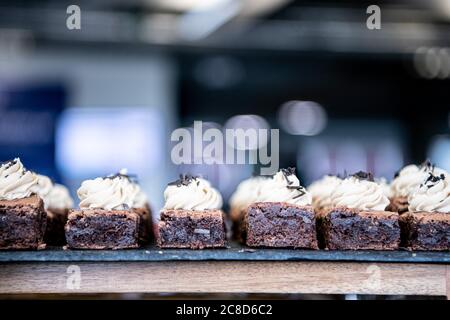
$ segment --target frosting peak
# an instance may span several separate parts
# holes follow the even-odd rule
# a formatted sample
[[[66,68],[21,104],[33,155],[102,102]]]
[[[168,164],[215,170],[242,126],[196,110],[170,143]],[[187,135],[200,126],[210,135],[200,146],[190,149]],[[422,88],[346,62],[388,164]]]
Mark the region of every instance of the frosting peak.
[[[35,188],[37,188],[38,182],[38,178],[36,174],[32,172],[25,169],[19,158],[15,158],[14,160],[3,163],[0,166],[0,200],[12,200],[24,198],[31,196],[35,192]]]
[[[334,191],[340,184],[342,181],[342,179],[336,176],[327,175],[311,184],[308,188],[308,191],[311,193],[313,206],[318,209],[330,208],[332,206],[331,199],[331,195]]]
[[[450,213],[450,186],[448,174],[442,173],[439,175],[435,175],[430,172],[428,177],[419,187],[415,192],[408,197],[409,207],[409,211],[414,212],[420,211],[433,212]]]
[[[206,180],[188,175],[180,175],[180,179],[169,184],[165,190],[164,193],[165,202],[164,209],[174,209],[197,210],[199,211],[211,209],[220,209],[222,206],[222,198],[219,192],[215,188],[211,187],[210,183]]]
[[[305,188],[301,186],[298,178],[296,177],[294,168],[290,168],[288,169],[282,169],[266,182],[264,183],[256,202],[285,202],[302,206],[311,205],[312,201],[311,195]]]
[[[444,169],[436,168],[427,162],[419,166],[415,165],[409,165],[405,167],[397,173],[394,179],[391,184],[391,193],[392,197],[407,197],[413,194],[419,187],[427,178],[430,173],[436,174],[445,173]]]
[[[111,176],[84,181],[79,189],[78,188],[77,194],[80,200],[80,208],[98,208],[108,210],[127,210],[130,208],[144,207],[147,200],[140,187],[137,183],[131,181],[129,177],[122,173]]]
[[[351,177],[344,179],[335,190],[331,193],[331,204],[336,207],[339,206],[363,210],[380,211],[384,211],[389,204],[389,199],[384,195],[382,187],[375,182],[356,176],[351,176]]]

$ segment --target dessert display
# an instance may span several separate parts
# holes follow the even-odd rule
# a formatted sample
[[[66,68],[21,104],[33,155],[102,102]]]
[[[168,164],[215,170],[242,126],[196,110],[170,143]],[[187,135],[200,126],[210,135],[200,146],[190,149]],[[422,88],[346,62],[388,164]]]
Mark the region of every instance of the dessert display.
[[[41,249],[45,247],[44,240],[44,236],[46,225],[46,214],[43,201],[36,193],[38,186],[38,176],[34,173],[25,169],[19,158],[2,163],[0,166],[0,249]]]
[[[226,243],[225,217],[221,209],[222,205],[222,198],[219,192],[211,186],[209,182],[201,178],[188,175],[181,175],[179,180],[169,183],[164,192],[165,204],[163,209],[160,214],[160,219],[158,227],[157,245],[162,248],[188,248],[192,249],[215,248],[225,247]]]
[[[54,184],[50,191],[44,199],[43,198],[47,213],[47,225],[45,235],[45,240],[46,244],[58,246],[66,244],[64,228],[67,221],[67,217],[70,209],[73,208],[74,203],[67,188],[60,184]]]
[[[260,189],[254,202],[247,206],[241,228],[243,232],[242,237],[245,241],[246,245],[254,247],[287,247],[313,249],[318,249],[316,230],[316,223],[315,214],[311,204],[312,201],[310,193],[301,185],[295,173],[295,168],[289,168],[287,169],[282,169],[270,179],[264,182]]]
[[[268,177],[262,176],[253,176],[243,181],[237,186],[236,190],[232,195],[229,202],[230,210],[230,217],[232,225],[233,236],[237,239],[242,241],[241,235],[242,235],[244,231],[240,229],[243,225],[243,220],[248,206],[253,203],[256,202],[259,196],[261,189],[265,182],[269,181]]]
[[[400,224],[402,232],[403,245],[414,250],[450,250],[450,179],[448,174],[442,173],[438,175],[429,172],[428,177],[419,187],[415,192],[408,197],[409,206],[408,211],[400,216]]]
[[[388,210],[400,213],[408,212],[408,196],[415,192],[420,185],[426,180],[430,172],[434,174],[438,174],[445,173],[445,171],[439,168],[435,168],[429,161],[425,161],[424,163],[418,166],[416,165],[409,165],[400,170],[395,176],[391,184],[391,193],[390,204]]]
[[[398,249],[400,241],[400,229],[398,219],[399,215],[395,212],[390,212],[385,210],[389,203],[388,198],[384,195],[382,187],[374,181],[372,175],[364,172],[358,172],[358,173],[343,180],[335,190],[331,193],[331,208],[323,211],[318,215],[321,245],[330,250],[393,250]]]
[[[67,244],[69,248],[82,249],[114,249],[137,248],[139,245],[139,236],[141,224],[141,214],[137,213],[133,207],[136,203],[136,199],[139,190],[129,177],[123,174],[117,174],[110,176],[84,181],[78,190],[77,194],[80,200],[79,209],[69,211],[68,220],[65,227]]]

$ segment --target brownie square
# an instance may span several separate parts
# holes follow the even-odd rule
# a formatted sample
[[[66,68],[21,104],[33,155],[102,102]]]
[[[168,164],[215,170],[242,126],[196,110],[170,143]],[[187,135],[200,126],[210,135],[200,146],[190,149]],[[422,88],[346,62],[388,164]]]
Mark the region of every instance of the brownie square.
[[[67,221],[67,217],[68,215],[69,209],[47,209],[47,222],[45,234],[44,239],[46,244],[56,246],[62,246],[66,244],[64,227]]]
[[[316,220],[314,211],[311,206],[301,206],[280,202],[258,202],[249,206],[245,214],[243,225],[244,238],[246,245],[254,247],[290,247],[297,248],[318,249],[316,229]]]
[[[36,194],[27,198],[12,200],[0,200],[0,250],[15,249],[40,249],[45,248],[44,240],[44,236],[46,225],[46,214],[43,202]]]
[[[69,248],[78,249],[116,249],[137,248],[139,245],[139,234],[140,216],[136,212],[128,210],[116,210],[89,209],[85,210],[73,210],[69,211],[68,220],[65,227],[66,240]]]
[[[139,242],[142,244],[146,244],[150,242],[153,238],[153,226],[151,210],[149,206],[145,206],[147,207],[139,208],[134,208],[133,211],[137,213],[140,217],[139,232]]]
[[[413,250],[428,250],[441,251],[450,250],[450,213],[413,212],[407,212],[399,216],[399,221],[401,229],[402,239],[402,246],[407,247]]]
[[[224,219],[224,213],[220,210],[206,210],[202,211],[184,210],[162,210],[158,227],[158,235],[157,242],[159,247],[166,248],[187,248],[196,249],[224,247],[226,244],[226,235]]]
[[[347,208],[339,208],[334,208],[319,216],[319,228],[324,246],[331,250],[393,250],[398,249],[400,241],[400,229],[398,219],[399,215],[395,212],[381,211],[361,211],[357,209]]]
[[[408,206],[409,206],[408,202],[407,197],[395,197],[390,199],[390,203],[386,209],[388,211],[393,212],[397,212],[400,214],[408,211]]]

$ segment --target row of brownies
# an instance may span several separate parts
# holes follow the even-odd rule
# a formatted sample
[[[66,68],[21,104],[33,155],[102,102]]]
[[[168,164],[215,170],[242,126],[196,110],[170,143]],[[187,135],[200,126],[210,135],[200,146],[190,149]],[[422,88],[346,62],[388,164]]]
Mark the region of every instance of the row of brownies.
[[[241,182],[232,196],[229,205],[234,237],[248,246],[255,247],[290,248],[344,250],[395,250],[401,247],[416,250],[450,250],[450,175],[427,162],[421,165],[409,165],[398,172],[390,185],[383,181],[374,181],[371,174],[360,172],[346,177],[326,176],[306,188],[301,185],[294,168],[282,169],[271,177],[255,176]],[[40,249],[48,245],[64,245],[73,249],[115,249],[136,248],[151,240],[153,232],[151,213],[147,198],[134,177],[121,170],[119,174],[84,181],[76,192],[80,201],[78,209],[72,209],[73,203],[66,188],[52,183],[50,178],[25,170],[19,158],[0,165],[0,249]],[[222,248],[227,246],[226,217],[222,210],[222,196],[206,179],[189,175],[181,175],[179,180],[169,183],[164,193],[165,204],[160,213],[160,220],[155,231],[158,246],[165,248]]]

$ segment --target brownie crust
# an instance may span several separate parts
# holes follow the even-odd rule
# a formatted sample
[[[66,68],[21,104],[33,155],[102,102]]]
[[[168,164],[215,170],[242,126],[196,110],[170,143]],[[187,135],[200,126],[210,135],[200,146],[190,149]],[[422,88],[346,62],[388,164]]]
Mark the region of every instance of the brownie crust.
[[[380,211],[362,211],[357,209],[337,207],[332,209],[325,213],[321,213],[318,218],[319,229],[321,234],[321,244],[326,248],[330,250],[395,250],[399,248],[400,240],[400,228],[398,220],[399,216],[396,212]]]
[[[65,228],[65,234],[68,247],[75,249],[118,249],[135,248],[139,247],[139,233],[140,217],[138,213],[130,210],[115,210],[90,209],[86,210],[70,210]]]
[[[245,241],[246,245],[253,247],[272,247],[281,248],[286,247],[310,249],[318,249],[315,212],[311,206],[302,206],[281,202],[257,202],[248,207],[244,217],[243,226],[241,229],[242,233],[242,237]]]
[[[45,249],[44,236],[46,225],[46,213],[42,199],[36,195],[29,196],[31,197],[14,200],[0,200],[0,250]]]
[[[402,246],[415,250],[446,251],[450,250],[450,213],[413,212],[408,212],[401,215],[399,219],[402,235]]]
[[[220,210],[206,210],[202,211],[184,210],[181,209],[177,210],[162,210],[158,227],[157,243],[160,248],[188,248],[193,249],[216,248],[226,247],[226,233],[224,219],[224,213]]]

